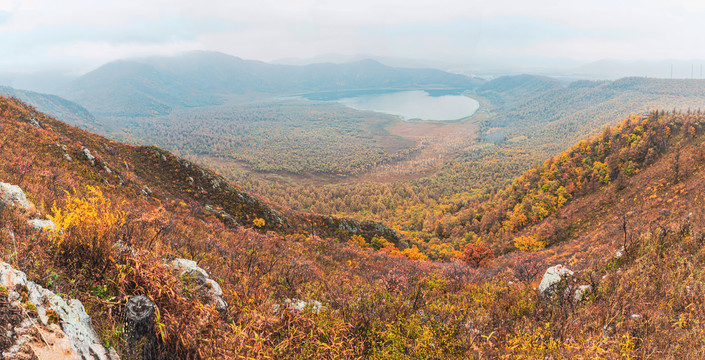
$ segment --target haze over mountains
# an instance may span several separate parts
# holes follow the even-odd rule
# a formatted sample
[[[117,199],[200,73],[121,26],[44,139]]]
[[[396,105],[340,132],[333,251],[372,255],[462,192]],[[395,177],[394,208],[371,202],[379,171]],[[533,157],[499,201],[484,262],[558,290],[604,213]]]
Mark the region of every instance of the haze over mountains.
[[[78,76],[52,71],[33,73],[0,73],[0,82],[15,89],[3,88],[2,94],[18,97],[59,118],[85,128],[96,130],[102,125],[92,117],[130,118],[165,115],[179,109],[247,102],[280,95],[359,89],[408,89],[449,88],[472,90],[483,84],[483,80],[472,75],[483,72],[472,69],[473,65],[420,59],[414,60],[366,55],[351,56],[332,54],[309,58],[291,58],[268,63],[245,59],[217,52],[193,51],[178,55],[127,59],[110,62],[88,73]],[[633,62],[609,60],[603,60],[584,64],[558,62],[554,68],[533,68],[538,74],[552,75],[557,79],[614,79],[625,76],[644,76],[662,78],[699,78],[703,76],[701,61],[666,60]],[[499,60],[495,70],[485,69],[486,79],[492,79],[502,66]],[[547,78],[545,84],[561,87],[558,81]],[[428,66],[451,70],[457,74],[429,68]],[[62,97],[43,96],[42,92]],[[525,67],[533,67],[528,60]],[[535,77],[524,76],[534,82]],[[532,95],[540,89],[533,89]],[[509,74],[513,71],[503,70]],[[511,82],[521,81],[517,78]]]
[[[129,116],[144,116],[165,114],[176,108],[182,108],[223,104],[232,96],[245,96],[259,94],[288,94],[349,89],[408,89],[424,87],[471,89],[479,83],[464,76],[431,69],[411,69],[393,68],[371,60],[340,64],[325,63],[302,66],[275,65],[257,61],[245,60],[217,52],[191,52],[174,57],[158,57],[111,62],[74,80],[61,95],[82,104],[96,115]]]

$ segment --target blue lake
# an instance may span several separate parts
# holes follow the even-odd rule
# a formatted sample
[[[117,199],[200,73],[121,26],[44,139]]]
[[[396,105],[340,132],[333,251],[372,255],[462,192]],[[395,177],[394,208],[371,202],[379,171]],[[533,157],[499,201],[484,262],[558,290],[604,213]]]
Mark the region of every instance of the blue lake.
[[[336,99],[337,102],[354,109],[372,111],[394,115],[405,121],[414,120],[449,121],[462,119],[472,116],[479,108],[479,102],[469,97],[461,95],[449,95],[433,96],[426,91],[420,90],[363,95]]]

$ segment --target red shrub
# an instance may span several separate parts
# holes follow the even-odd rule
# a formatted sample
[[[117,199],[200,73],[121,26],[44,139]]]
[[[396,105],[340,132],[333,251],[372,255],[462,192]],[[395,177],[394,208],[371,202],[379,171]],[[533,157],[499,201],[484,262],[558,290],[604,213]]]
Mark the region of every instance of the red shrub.
[[[465,246],[461,259],[466,262],[469,266],[477,268],[478,267],[484,267],[488,266],[491,261],[494,257],[494,254],[492,250],[485,246],[480,244],[469,244]]]

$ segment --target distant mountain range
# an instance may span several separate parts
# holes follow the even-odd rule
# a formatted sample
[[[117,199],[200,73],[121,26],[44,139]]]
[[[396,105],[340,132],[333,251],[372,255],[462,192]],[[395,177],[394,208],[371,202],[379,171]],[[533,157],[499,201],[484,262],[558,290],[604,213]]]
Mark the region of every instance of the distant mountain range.
[[[308,92],[390,88],[396,89],[449,88],[473,89],[482,82],[465,76],[431,69],[394,68],[372,60],[364,60],[343,64],[325,63],[300,66],[271,64],[258,61],[247,60],[220,53],[198,51],[171,57],[158,57],[113,61],[74,80],[61,95],[84,106],[96,116],[113,116],[136,117],[168,114],[173,109],[223,104],[229,97],[262,94],[284,95]]]

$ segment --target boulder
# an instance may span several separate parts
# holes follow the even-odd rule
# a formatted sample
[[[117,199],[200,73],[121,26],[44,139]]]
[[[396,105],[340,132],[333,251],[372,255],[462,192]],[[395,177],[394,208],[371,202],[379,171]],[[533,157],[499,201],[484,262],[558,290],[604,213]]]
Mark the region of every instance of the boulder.
[[[37,311],[27,312],[30,316],[24,322],[12,330],[14,345],[3,354],[2,358],[17,358],[25,355],[34,356],[40,359],[59,359],[118,360],[118,356],[114,349],[106,349],[93,328],[90,318],[79,300],[73,299],[66,301],[63,298],[27,279],[25,273],[12,268],[8,263],[0,262],[0,284],[7,292],[9,305],[18,308],[31,308]]]
[[[228,306],[227,302],[222,297],[223,293],[222,289],[218,283],[210,278],[208,273],[203,269],[197,266],[196,262],[192,260],[178,258],[172,261],[171,266],[174,269],[178,272],[180,276],[193,279],[198,284],[205,288],[208,295],[215,304],[218,311],[225,311]]]
[[[557,285],[561,282],[563,278],[573,275],[573,272],[567,268],[559,264],[559,265],[554,266],[547,269],[539,285],[539,291],[541,295],[552,296],[555,292]]]
[[[91,166],[95,166],[95,158],[92,154],[89,149],[82,145],[81,150],[85,158],[90,162]]]
[[[197,266],[196,262],[192,260],[183,259],[177,258],[172,262],[172,266],[179,274],[181,276],[194,278],[198,283],[204,284],[209,277],[208,273],[203,269]]]
[[[4,207],[15,206],[30,211],[34,211],[35,209],[34,205],[28,201],[24,192],[19,186],[6,183],[0,182],[0,209]]]
[[[30,124],[33,126],[37,128],[42,128],[39,122],[36,118],[37,117],[31,116],[29,120]]]

